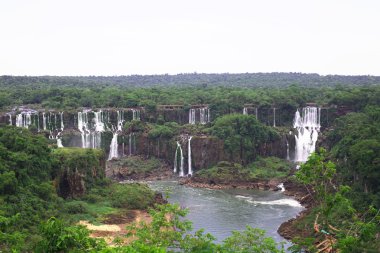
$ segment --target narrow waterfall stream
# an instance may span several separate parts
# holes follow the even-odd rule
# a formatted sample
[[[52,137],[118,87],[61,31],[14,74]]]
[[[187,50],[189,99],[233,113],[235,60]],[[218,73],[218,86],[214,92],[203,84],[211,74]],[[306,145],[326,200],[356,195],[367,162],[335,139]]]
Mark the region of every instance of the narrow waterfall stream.
[[[193,137],[194,136],[190,136],[188,140],[188,175],[192,176],[193,172],[192,171],[192,166],[191,151],[191,140]]]
[[[112,125],[113,138],[112,139],[110,144],[110,148],[108,160],[112,160],[114,158],[119,158],[118,145],[118,137],[119,133],[123,130],[124,119],[124,115],[123,111],[119,110],[121,111],[117,111],[117,124],[116,126]],[[123,148],[122,152],[124,156],[124,141],[123,143]]]

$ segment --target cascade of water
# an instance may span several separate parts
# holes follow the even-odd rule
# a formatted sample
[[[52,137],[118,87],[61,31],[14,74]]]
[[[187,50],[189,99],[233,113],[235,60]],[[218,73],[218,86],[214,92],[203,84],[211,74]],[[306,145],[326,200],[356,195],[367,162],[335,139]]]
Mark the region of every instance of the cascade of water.
[[[287,139],[286,138],[287,151],[287,155],[286,160],[290,160],[289,149],[289,144]]]
[[[184,159],[183,152],[181,146],[182,145],[177,146],[179,147],[180,153],[180,168],[179,175],[180,177],[184,177]]]
[[[281,183],[276,187],[280,188],[280,191],[283,192],[285,191],[285,188],[283,183]]]
[[[177,142],[177,146],[175,152],[174,163],[174,167],[173,172],[176,173],[177,173],[178,159],[178,155],[177,155],[178,153],[177,152],[180,145],[178,141]]]
[[[64,146],[62,144],[62,140],[60,134],[61,136],[61,132],[58,132],[56,137],[57,143],[58,148],[63,148]]]
[[[244,107],[243,110],[243,115],[248,115],[248,111],[246,107]]]
[[[63,112],[60,112],[60,116],[61,126],[61,131],[63,131],[64,127],[63,116]]]
[[[188,175],[192,176],[191,175],[193,174],[192,170],[192,166],[191,151],[191,142],[192,136],[190,136],[188,142]]]
[[[46,123],[46,116],[44,111],[42,115],[43,115],[43,129],[45,132],[47,128]]]
[[[302,117],[298,109],[297,112],[296,110],[293,127],[298,131],[297,135],[295,135],[295,139],[296,143],[295,148],[295,161],[300,162],[305,162],[308,158],[311,153],[315,152],[315,148],[318,137],[318,135],[320,128],[320,108],[314,107],[305,107],[302,111]]]
[[[255,111],[256,118],[258,121],[258,108],[256,106]]]
[[[32,121],[31,120],[31,114],[30,113],[26,113],[25,115],[25,119],[24,126],[26,129],[30,124],[31,126]]]
[[[189,124],[195,124],[195,109],[190,109],[189,112]]]
[[[118,111],[117,112],[117,129],[118,131],[122,131],[124,120],[124,115],[122,110]]]
[[[94,117],[95,125],[94,123],[95,129],[95,131],[98,132],[104,132],[105,130],[105,125],[103,121],[103,114],[102,110],[97,111],[99,112],[94,112],[95,118]]]
[[[117,111],[117,127],[112,126],[113,133],[113,137],[110,145],[110,149],[109,156],[108,160],[111,160],[113,158],[117,158],[119,157],[118,150],[118,135],[122,130],[124,119],[123,111],[119,110],[121,111]],[[124,141],[122,146],[123,150],[122,151],[124,156]],[[108,121],[108,117],[107,115],[107,119]]]
[[[133,118],[131,119],[136,120],[140,120],[140,110],[136,109],[132,109],[132,114]]]
[[[206,124],[207,122],[208,117],[207,112],[208,112],[207,108],[201,108],[199,109],[200,113],[200,124]]]
[[[113,137],[110,145],[110,149],[109,156],[108,160],[111,160],[113,158],[118,158],[118,132],[115,132],[113,135]]]
[[[207,110],[207,122],[210,122],[211,120],[211,115],[209,107]]]
[[[276,127],[276,108],[273,108],[273,127]]]
[[[52,113],[49,113],[48,116],[48,129],[50,133],[49,135],[49,139],[54,139],[53,136],[53,130],[55,126],[53,126],[52,119],[51,121],[52,115],[55,119],[57,118],[53,116],[56,116]]]
[[[17,114],[16,117],[16,126],[18,127],[22,127],[23,123],[23,119],[22,114]]]
[[[23,112],[17,115],[16,116],[16,126],[19,127],[28,128],[29,124],[30,126],[32,122],[31,119],[31,113],[29,112]]]
[[[82,141],[82,148],[90,148],[91,146],[91,140],[90,133],[88,127],[88,117],[87,112],[78,112],[78,128],[81,133]]]
[[[40,120],[39,113],[37,113],[37,131],[40,132]]]
[[[62,143],[61,134],[62,133],[64,129],[63,116],[63,112],[60,112],[60,130],[56,129],[58,132],[56,136],[57,142],[57,144],[58,148],[62,148],[63,147]]]

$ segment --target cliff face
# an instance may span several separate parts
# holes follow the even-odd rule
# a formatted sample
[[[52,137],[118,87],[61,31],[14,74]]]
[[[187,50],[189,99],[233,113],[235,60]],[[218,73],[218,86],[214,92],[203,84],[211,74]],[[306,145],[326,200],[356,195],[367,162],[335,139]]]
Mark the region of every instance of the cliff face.
[[[155,110],[147,111],[143,108],[103,109],[101,114],[89,110],[80,110],[86,113],[86,127],[88,131],[95,132],[101,121],[103,130],[96,144],[108,154],[110,150],[110,146],[113,135],[112,131],[118,128],[120,122],[127,122],[137,118],[143,121],[154,122],[176,122],[180,124],[187,124],[189,120],[189,109],[182,106],[161,106]],[[57,136],[61,138],[64,147],[82,147],[83,137],[79,127],[79,113],[75,111],[68,112],[46,111],[35,111],[23,108],[18,112],[14,111],[7,114],[0,114],[0,124],[8,124],[27,126],[35,132],[39,132],[56,142]],[[153,156],[167,161],[170,165],[174,167],[174,156],[177,146],[175,141],[180,140],[185,162],[184,167],[188,168],[188,135],[183,135],[168,139],[163,138],[155,139],[149,139],[147,135],[135,133],[128,134],[123,131],[118,133],[118,141],[117,150],[118,156],[134,155]],[[191,142],[192,152],[192,169],[196,170],[213,166],[222,160],[233,161],[232,157],[224,150],[223,140],[208,136],[201,135],[193,137]],[[268,125],[285,126],[292,130],[292,121],[295,109],[290,106],[279,106],[279,108],[265,107],[256,109],[252,107],[246,109],[247,114],[257,115],[260,122]],[[294,138],[294,133],[290,134],[281,134],[280,139],[269,143],[265,143],[258,147],[258,156],[276,156],[282,158],[292,158],[295,145]],[[321,120],[322,130],[331,124],[335,117],[347,111],[340,108],[321,108]],[[94,134],[88,136],[90,147],[94,144],[96,136]],[[211,117],[224,114],[222,112],[214,111],[211,106]],[[75,186],[77,192],[81,192],[81,183]],[[76,173],[73,177],[80,178],[80,173]],[[199,122],[199,112],[196,116]],[[74,173],[68,171],[65,173]]]

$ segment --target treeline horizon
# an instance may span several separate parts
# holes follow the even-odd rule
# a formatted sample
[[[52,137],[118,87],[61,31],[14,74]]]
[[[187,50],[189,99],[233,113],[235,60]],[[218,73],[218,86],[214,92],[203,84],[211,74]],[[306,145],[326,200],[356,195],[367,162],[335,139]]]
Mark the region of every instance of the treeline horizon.
[[[124,75],[106,76],[102,75],[74,76],[44,75],[40,76],[4,75],[0,76],[0,86],[31,84],[42,84],[73,86],[85,86],[103,85],[121,87],[141,87],[164,86],[185,87],[189,86],[210,87],[218,86],[237,87],[287,87],[291,85],[296,85],[310,87],[339,86],[339,85],[348,86],[380,85],[380,76],[368,75],[322,75],[315,73],[287,72],[268,72],[246,73],[195,73],[164,74],[130,75]]]

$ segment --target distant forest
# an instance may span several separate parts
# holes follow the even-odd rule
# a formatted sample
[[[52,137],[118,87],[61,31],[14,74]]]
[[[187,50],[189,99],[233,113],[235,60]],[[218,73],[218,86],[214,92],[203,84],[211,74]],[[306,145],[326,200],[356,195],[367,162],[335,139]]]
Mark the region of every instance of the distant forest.
[[[29,76],[0,76],[0,87],[7,86],[13,86],[37,84],[68,86],[85,86],[89,87],[94,86],[140,87],[163,86],[174,86],[178,87],[185,86],[212,86],[247,87],[286,87],[290,85],[296,85],[308,87],[334,86],[339,85],[359,86],[376,84],[380,84],[380,76],[370,76],[366,75],[358,76],[330,75],[323,76],[318,74],[290,73],[248,73],[232,74],[228,73],[216,74],[191,73],[170,75],[141,75],[119,76],[42,76],[35,77]]]

